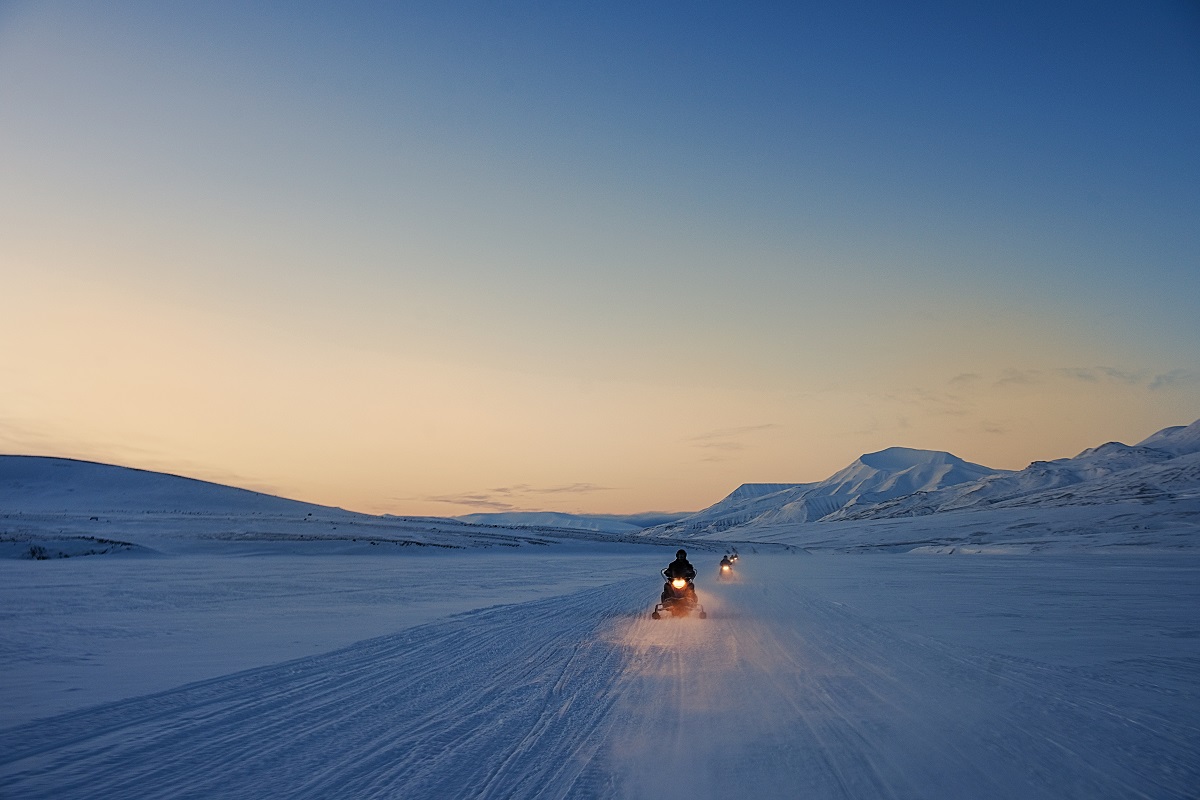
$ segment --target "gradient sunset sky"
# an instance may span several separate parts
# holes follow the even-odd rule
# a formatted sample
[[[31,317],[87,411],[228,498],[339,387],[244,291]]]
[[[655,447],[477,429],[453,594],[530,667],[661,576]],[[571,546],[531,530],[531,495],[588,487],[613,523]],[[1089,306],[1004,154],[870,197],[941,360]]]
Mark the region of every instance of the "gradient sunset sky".
[[[0,452],[75,457],[176,473],[363,511],[439,515],[510,509],[610,512],[701,509],[744,483],[821,480],[865,453],[896,445],[949,451],[970,461],[1011,470],[1115,439],[1129,443],[1200,417],[1200,7],[1194,2],[861,2],[399,3],[85,2],[0,2]]]

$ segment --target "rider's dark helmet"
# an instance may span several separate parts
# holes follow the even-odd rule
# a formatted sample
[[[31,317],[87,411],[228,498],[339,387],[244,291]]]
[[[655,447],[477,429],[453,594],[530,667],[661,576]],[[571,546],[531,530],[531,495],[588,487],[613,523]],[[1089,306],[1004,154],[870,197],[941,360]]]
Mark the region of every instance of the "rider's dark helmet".
[[[686,558],[686,551],[682,549],[681,549],[677,551],[676,556],[678,558]]]

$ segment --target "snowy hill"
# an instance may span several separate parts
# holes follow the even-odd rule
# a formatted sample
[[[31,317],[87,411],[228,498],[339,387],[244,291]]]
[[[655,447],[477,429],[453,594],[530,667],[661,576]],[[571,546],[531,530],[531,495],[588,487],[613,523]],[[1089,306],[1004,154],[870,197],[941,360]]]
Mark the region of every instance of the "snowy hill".
[[[65,458],[0,455],[0,511],[33,512],[86,512],[90,514],[114,512],[168,512],[240,514],[304,514],[318,510],[325,512],[338,511],[330,508],[209,482],[156,472]]]
[[[677,520],[646,529],[655,535],[681,533],[688,535],[698,531],[715,532],[745,524],[790,498],[795,491],[804,489],[811,484],[743,484],[731,494],[716,504],[695,514],[687,515]]]
[[[621,535],[581,529],[575,532],[533,524],[510,530],[444,518],[377,516],[303,502],[169,474],[70,459],[30,456],[0,456],[0,558],[52,559],[89,555],[159,552],[254,552],[357,553],[408,552],[416,548],[516,547],[572,541],[610,540]]]

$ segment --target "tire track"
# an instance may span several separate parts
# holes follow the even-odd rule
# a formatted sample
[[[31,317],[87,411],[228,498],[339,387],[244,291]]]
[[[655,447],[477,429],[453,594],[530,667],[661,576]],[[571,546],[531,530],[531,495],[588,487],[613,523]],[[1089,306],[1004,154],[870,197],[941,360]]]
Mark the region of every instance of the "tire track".
[[[631,580],[541,601],[471,613],[329,653],[185,687],[170,692],[70,714],[0,732],[0,780],[7,798],[283,797],[564,796],[595,753],[609,719],[612,686],[620,672],[621,655],[602,634],[613,620],[643,606],[646,580]]]
[[[616,778],[611,797],[642,797],[654,786],[654,796],[696,799],[751,795],[761,798],[908,798],[935,797],[1012,798],[1189,798],[1200,779],[1195,728],[1182,721],[1153,726],[1161,717],[1148,712],[1121,712],[1108,702],[1109,687],[1078,676],[897,632],[793,584],[777,560],[762,580],[709,588],[705,601],[715,611],[707,622],[638,620],[625,628],[622,640],[628,652],[618,713],[625,740],[611,742],[609,762]]]
[[[629,579],[554,598],[475,611],[327,653],[0,731],[0,790],[6,798],[488,798],[772,798],[1024,798],[1188,797],[1200,777],[1193,755],[1200,744],[1198,726],[1153,704],[1128,710],[1108,700],[1111,684],[1085,674],[962,647],[894,629],[788,581],[788,558],[762,559],[743,571],[743,582],[699,588],[710,619],[651,620],[648,615],[658,588],[656,578]]]

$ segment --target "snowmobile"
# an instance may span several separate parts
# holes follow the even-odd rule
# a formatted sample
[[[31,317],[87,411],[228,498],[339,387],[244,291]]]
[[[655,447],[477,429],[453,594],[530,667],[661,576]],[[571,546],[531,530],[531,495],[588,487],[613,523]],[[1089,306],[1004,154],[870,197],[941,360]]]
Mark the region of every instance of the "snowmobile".
[[[724,557],[720,563],[718,575],[718,580],[723,581],[727,581],[732,580],[734,576],[733,567],[733,558],[728,557]]]
[[[683,577],[669,577],[666,569],[661,572],[667,581],[660,600],[651,615],[653,619],[660,619],[665,613],[675,617],[686,617],[693,611],[698,610],[698,618],[706,619],[707,614],[703,607],[698,601],[692,579]]]

